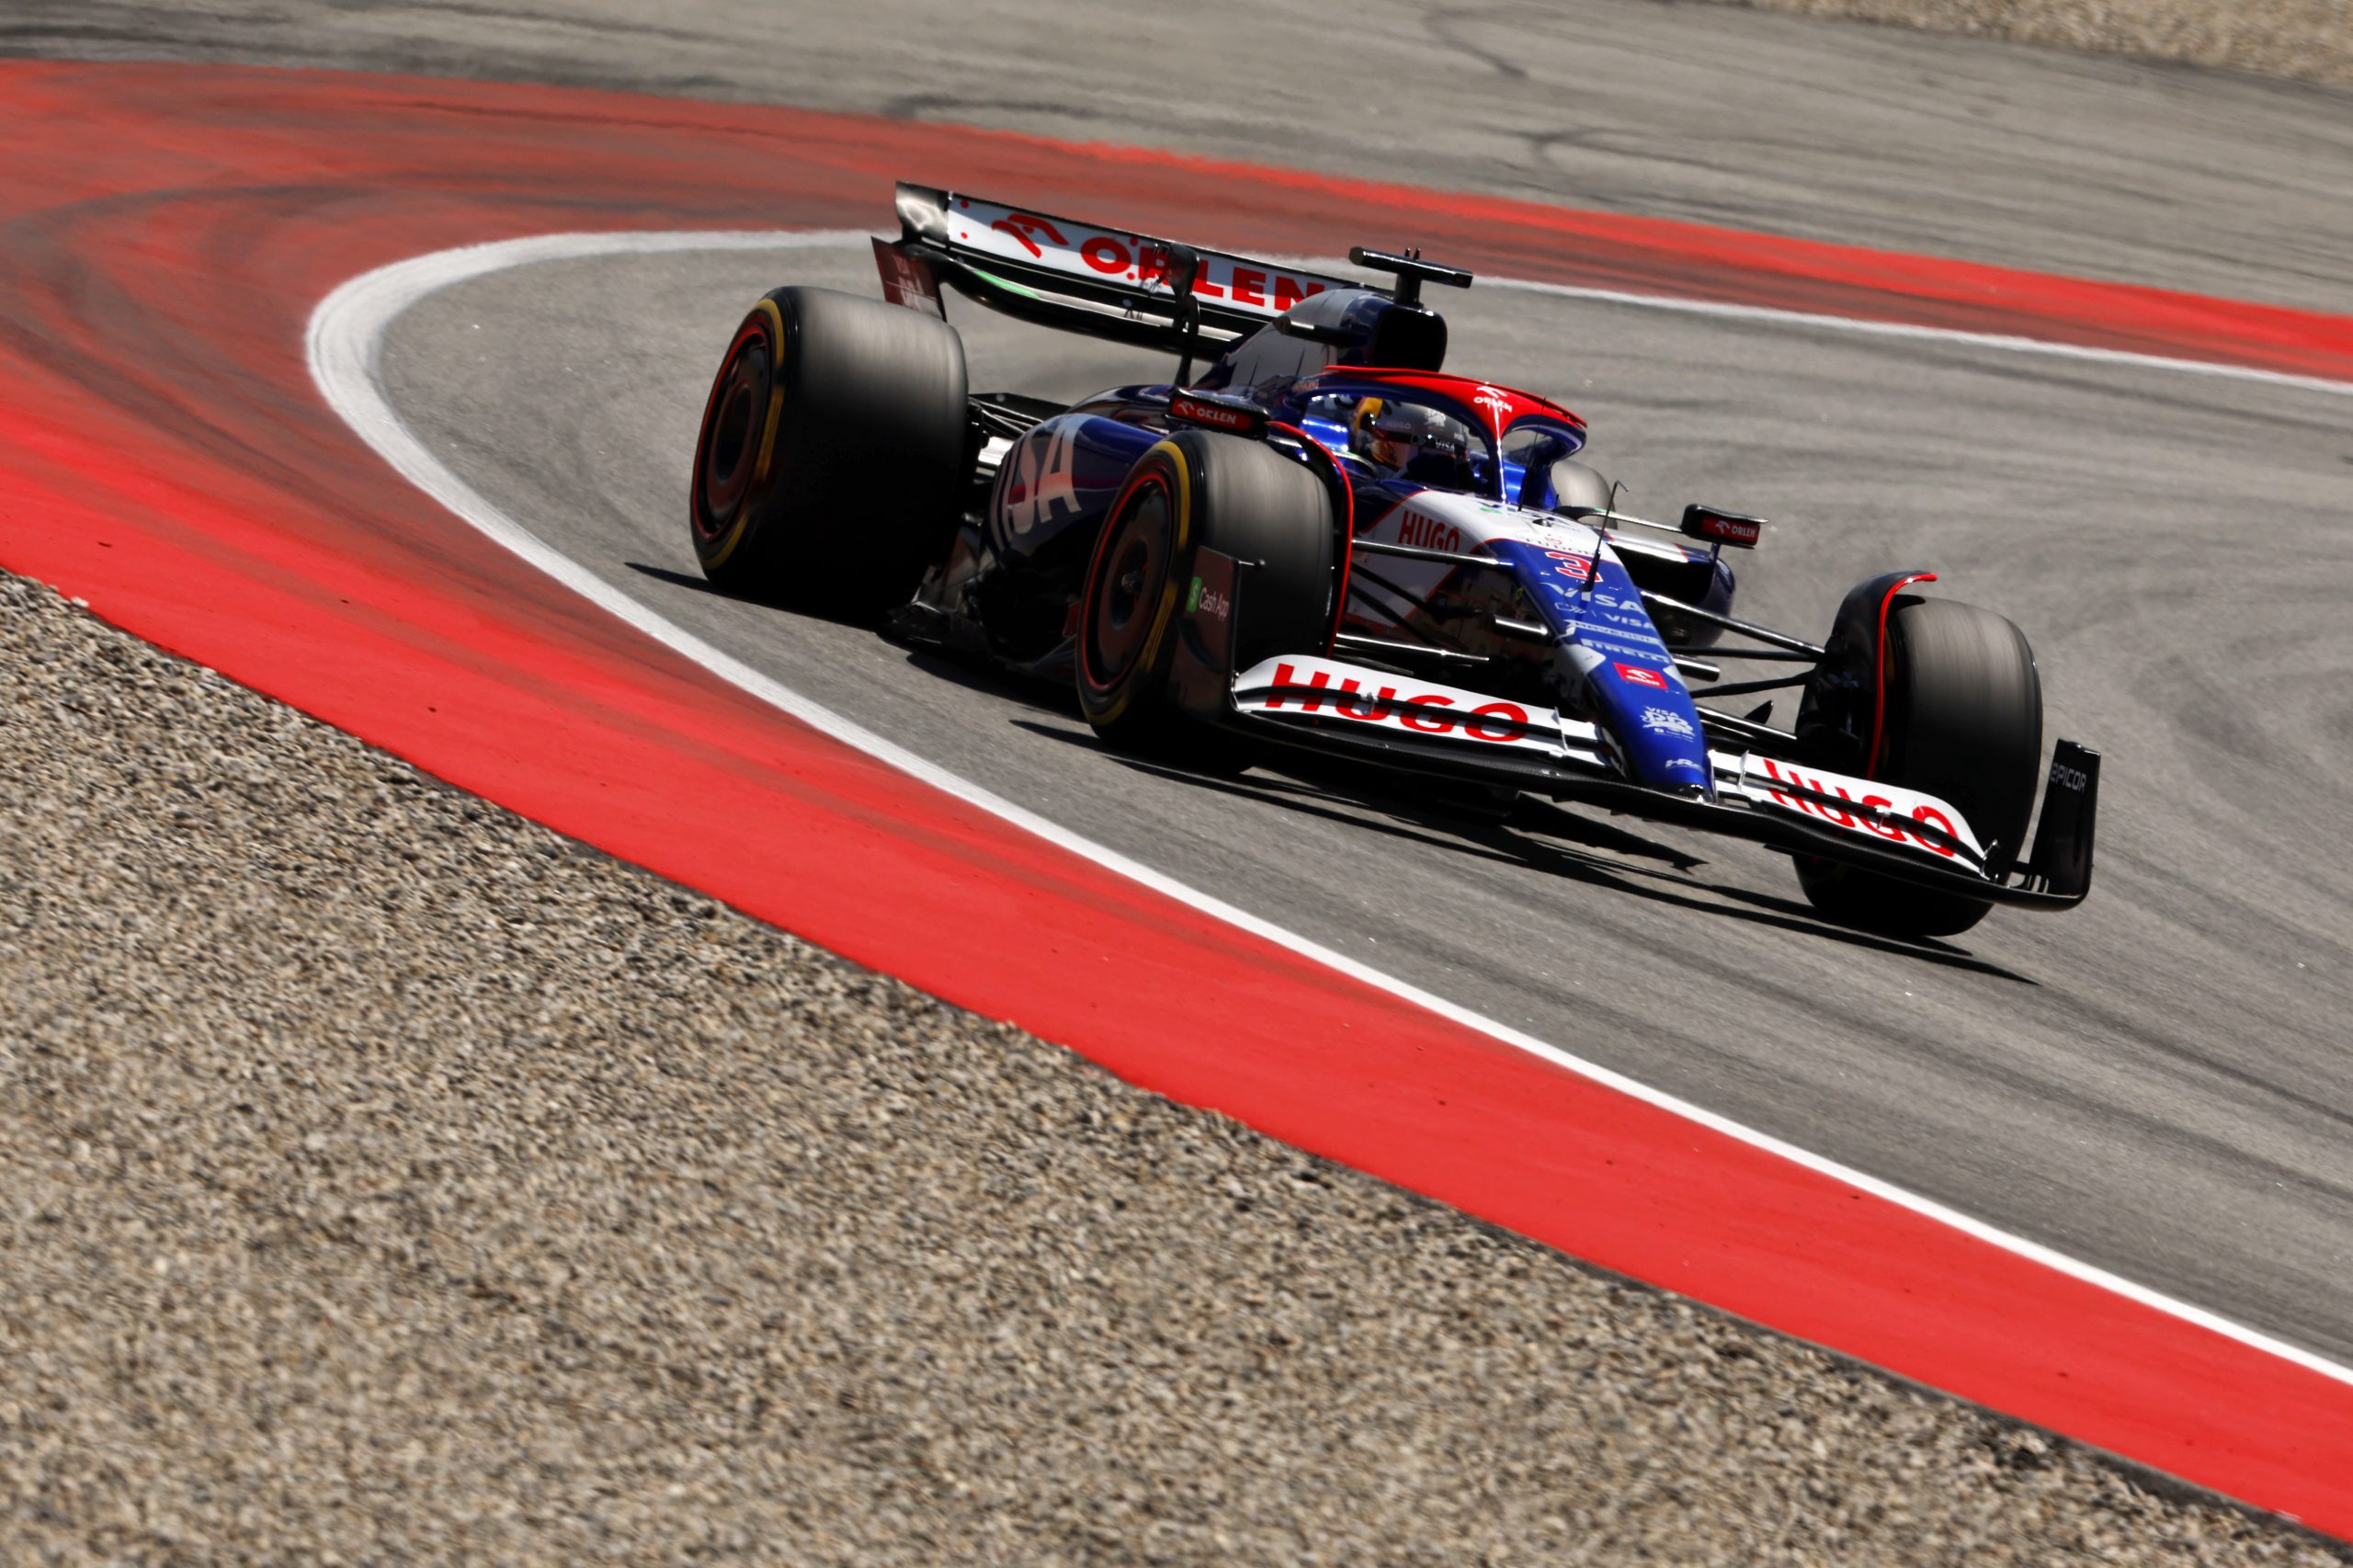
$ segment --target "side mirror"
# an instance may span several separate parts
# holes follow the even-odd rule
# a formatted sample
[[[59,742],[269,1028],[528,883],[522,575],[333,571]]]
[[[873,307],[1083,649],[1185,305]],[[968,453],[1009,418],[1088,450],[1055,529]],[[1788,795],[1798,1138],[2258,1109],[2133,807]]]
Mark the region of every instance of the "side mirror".
[[[1766,519],[1695,504],[1687,506],[1682,515],[1679,530],[1683,535],[1722,546],[1753,549],[1759,543],[1768,523]]]

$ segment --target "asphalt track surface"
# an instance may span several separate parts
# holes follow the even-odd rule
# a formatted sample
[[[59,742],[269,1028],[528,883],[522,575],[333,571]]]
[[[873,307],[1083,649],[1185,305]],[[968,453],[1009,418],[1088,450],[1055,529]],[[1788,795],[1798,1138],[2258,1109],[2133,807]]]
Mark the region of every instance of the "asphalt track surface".
[[[1314,938],[1675,1094],[2325,1354],[2353,1358],[2353,856],[2335,784],[2353,760],[2344,507],[2353,490],[2346,397],[1476,290],[1449,307],[1455,367],[1560,396],[1593,422],[1595,460],[1655,513],[1705,497],[1783,519],[1772,546],[1745,563],[1744,611],[1817,632],[1850,581],[1900,565],[1940,570],[1941,591],[2002,609],[2028,630],[2045,672],[2048,733],[2087,740],[2107,755],[2098,894],[2073,917],[2000,914],[1948,950],[1891,949],[1811,920],[1784,863],[1746,847],[1536,809],[1496,829],[1257,774],[1233,789],[1153,774],[1097,751],[1064,703],[897,652],[869,634],[702,593],[676,514],[709,364],[746,301],[781,280],[875,291],[867,256],[783,254],[562,263],[455,289],[409,313],[387,344],[387,390],[427,444],[518,521],[673,620],[823,702],[999,793]],[[1261,74],[1302,40],[1206,46],[1239,80],[1205,85],[1168,123],[1134,107],[1150,87],[1130,51],[1063,34],[1051,85],[1017,64],[1041,17],[953,62],[926,21],[888,10],[771,56],[775,96],[1265,157],[1271,147],[1379,176],[1527,190],[1546,181],[1494,139],[1504,116],[1567,80],[1636,105],[1706,103],[1741,121],[1647,140],[1621,185],[1597,185],[1595,165],[1552,176],[1548,194],[1759,226],[1802,209],[1802,231],[2352,309],[2353,220],[2322,193],[2353,159],[2347,95],[2030,51],[1689,8],[1607,6],[1543,22],[1505,10],[1431,21],[1383,13],[1375,33],[1429,62],[1439,112],[1368,149],[1336,145],[1347,99],[1332,83],[1276,92]],[[1165,366],[953,308],[976,385],[1075,396]],[[576,23],[563,48],[574,75],[613,72],[614,34]],[[718,6],[688,24],[699,39],[749,23]],[[1234,39],[1240,15],[1198,18],[1188,36]],[[1935,160],[1955,174],[1938,192],[1903,176]],[[1999,127],[1994,148],[1955,145],[1968,123]],[[307,47],[358,50],[349,24]]]
[[[2015,357],[1495,291],[1454,308],[1455,362],[1567,398],[1595,423],[1597,457],[1659,504],[1713,497],[1790,520],[1747,568],[1751,612],[1818,631],[1850,577],[1913,562],[1946,568],[1946,586],[2018,618],[2042,654],[2051,732],[2091,739],[2109,756],[2098,896],[2071,918],[2001,914],[1958,943],[1913,949],[1860,938],[1811,919],[1782,861],[1744,846],[1534,805],[1495,827],[1465,822],[1413,785],[1370,802],[1283,776],[1222,785],[1128,764],[1096,746],[1065,702],[894,649],[864,631],[723,598],[703,588],[675,513],[707,369],[684,349],[725,336],[741,304],[778,279],[863,290],[871,258],[853,252],[616,258],[526,267],[446,290],[396,323],[384,362],[392,401],[442,459],[517,521],[666,617],[847,716],[1053,820],[1369,963],[1690,1100],[2197,1302],[2342,1357],[2353,1343],[2342,1281],[2353,1212],[2344,1108],[2353,1098],[2338,1020],[2347,1004],[2344,864],[2277,827],[2327,821],[2346,733],[2320,669],[2344,668],[2325,589],[2353,564],[2334,524],[2345,486],[2341,396],[2205,384],[2178,373],[2017,363]],[[963,312],[975,382],[1075,397],[1156,364]],[[2301,599],[2313,625],[2291,653],[2245,633],[2222,639],[2227,679],[2175,645],[2185,619],[2229,620]],[[2208,583],[2218,530],[2260,517],[2264,550]],[[546,395],[592,369],[599,392],[557,411]],[[1562,342],[1589,346],[1577,381],[1555,380]],[[2271,693],[2259,721],[2234,693]]]
[[[2215,380],[1475,291],[1456,312],[1458,365],[1563,396],[1595,423],[1597,458],[1657,510],[1699,495],[1776,515],[1787,527],[1750,570],[1745,608],[1815,628],[1847,581],[1888,566],[1933,565],[1951,590],[2018,619],[2042,653],[2052,725],[2108,753],[2100,891],[2075,917],[1999,916],[1947,951],[1860,943],[1810,919],[1778,865],[1749,850],[1539,812],[1491,830],[1258,775],[1233,790],[1138,771],[1095,750],[1058,705],[915,662],[860,632],[719,600],[692,587],[676,517],[686,448],[710,359],[747,298],[785,277],[869,289],[861,257],[734,256],[569,264],[483,280],[417,307],[394,333],[386,380],[403,412],[451,464],[533,529],[700,634],[976,780],[1353,954],[1671,1091],[2181,1297],[2343,1359],[2353,1348],[2353,1317],[2341,1296],[2353,1210],[2346,1149],[2348,852],[2336,790],[2353,733],[2341,521],[2353,477],[2343,398]],[[1586,18],[1626,56],[1575,78],[1667,102],[1711,51],[1747,50],[1734,74],[1796,96],[1746,105],[1745,134],[1643,139],[1620,187],[1591,179],[1552,195],[2345,310],[2346,214],[2318,200],[2347,155],[2344,96],[2002,51],[1716,13],[1609,7]],[[954,116],[1270,157],[1339,109],[1241,77],[1230,107],[1290,106],[1239,131],[1133,119],[1132,102],[1098,86],[1076,107],[957,99]],[[980,383],[1080,392],[1151,366],[964,315]],[[864,34],[828,28],[816,100],[897,108],[923,30],[884,15]],[[1307,138],[1298,159],[1444,186],[1487,159],[1461,129],[1349,148]],[[1826,100],[1819,73],[1893,62],[1919,74],[1872,96],[1873,119],[1793,146],[1769,133]],[[1924,176],[1956,124],[2014,92],[2022,119],[1940,182]],[[638,39],[591,62],[649,86],[748,89],[673,79]],[[1460,87],[1487,113],[1560,80],[1496,68]],[[1775,79],[1758,40],[1819,37],[1830,62]],[[368,51],[324,13],[288,50]],[[2097,185],[2083,148],[2135,163],[2133,179]],[[2201,108],[2134,119],[2119,106],[2175,94]],[[1825,194],[1794,222],[1772,179]],[[689,12],[671,53],[732,24]],[[145,33],[140,51],[222,48]],[[2211,198],[2186,225],[2167,192]]]

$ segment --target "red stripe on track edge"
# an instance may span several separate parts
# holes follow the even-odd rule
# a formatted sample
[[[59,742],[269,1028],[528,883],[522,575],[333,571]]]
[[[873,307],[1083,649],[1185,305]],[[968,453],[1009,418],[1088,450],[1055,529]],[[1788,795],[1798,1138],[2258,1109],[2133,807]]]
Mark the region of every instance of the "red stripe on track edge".
[[[14,270],[0,276],[0,562],[84,597],[114,623],[289,702],[488,798],[959,1004],[1065,1043],[1131,1081],[1407,1187],[1577,1256],[2353,1538],[2353,1388],[2146,1307],[1529,1057],[1143,889],[809,731],[576,600],[407,488],[324,407],[308,382],[301,341],[311,305],[353,275],[432,249],[569,229],[873,225],[899,176],[971,186],[1148,228],[1285,251],[1333,249],[1370,227],[1449,226],[1449,259],[1529,278],[2012,334],[2353,380],[2353,320],[1952,262],[950,127],[538,87],[235,69],[0,62],[0,193]]]

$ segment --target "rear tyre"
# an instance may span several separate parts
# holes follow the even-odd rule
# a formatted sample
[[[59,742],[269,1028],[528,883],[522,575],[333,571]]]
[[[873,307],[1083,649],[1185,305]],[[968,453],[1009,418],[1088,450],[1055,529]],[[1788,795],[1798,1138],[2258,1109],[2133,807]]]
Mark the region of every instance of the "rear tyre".
[[[1199,551],[1211,548],[1247,564],[1239,582],[1234,653],[1235,668],[1245,668],[1278,653],[1322,652],[1327,642],[1335,587],[1336,522],[1330,491],[1312,470],[1262,443],[1190,428],[1155,445],[1137,462],[1107,517],[1085,585],[1078,633],[1076,686],[1082,711],[1097,734],[1115,746],[1209,770],[1238,770],[1248,762],[1240,740],[1193,720],[1175,704],[1166,690],[1181,609]]]
[[[2040,778],[2042,703],[2034,657],[2023,633],[2007,619],[1976,607],[1948,600],[1914,599],[1899,603],[1887,622],[1884,731],[1876,778],[1940,797],[1956,807],[1993,853],[1989,869],[2003,874],[2020,851]],[[1796,862],[1801,886],[1814,906],[1843,924],[1900,937],[1951,937],[1972,928],[1992,907],[1989,902],[1925,890],[1814,857],[1799,856]]]
[[[771,291],[753,307],[730,344],[707,402],[696,449],[690,501],[690,534],[705,576],[717,586],[748,597],[867,619],[912,596],[926,568],[944,554],[953,538],[966,468],[966,373],[961,340],[944,322],[914,311],[833,290],[787,286]]]

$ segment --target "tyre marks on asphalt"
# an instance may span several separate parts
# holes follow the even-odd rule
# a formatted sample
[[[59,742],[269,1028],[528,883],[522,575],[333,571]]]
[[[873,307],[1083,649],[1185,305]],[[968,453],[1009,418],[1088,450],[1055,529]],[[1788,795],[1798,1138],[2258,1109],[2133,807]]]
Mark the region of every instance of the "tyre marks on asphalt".
[[[865,220],[894,164],[1006,183],[1100,211],[1105,155],[870,122],[506,88],[246,74],[18,66],[0,74],[16,120],[45,126],[38,177],[0,176],[23,254],[0,408],[17,452],[5,479],[8,564],[90,597],[100,612],[551,824],[984,1010],[1007,1014],[1180,1099],[1249,1110],[1258,1125],[1577,1252],[2336,1528],[2353,1518],[2330,1434],[2353,1433],[2336,1379],[2048,1267],[1773,1151],[1548,1062],[1536,1044],[1417,1010],[1259,929],[1188,906],[791,722],[641,628],[624,628],[388,478],[301,390],[301,323],[308,303],[342,279],[416,252],[566,224]],[[1196,166],[1146,154],[1120,165],[1122,216],[1170,228],[1214,210],[1248,243],[1313,244],[1397,192]],[[1809,294],[1785,275],[1758,286],[1764,302],[1848,309],[1867,278]],[[1490,267],[1510,255],[1509,213],[1491,203],[1460,219],[1495,225],[1465,256]],[[2036,1315],[2037,1364],[2018,1358],[2020,1303]],[[1683,283],[1737,297],[1736,265]],[[789,824],[745,853],[741,823]],[[2259,1421],[2221,1393],[2262,1388]],[[2300,352],[2327,357],[2340,347],[2318,326]],[[1118,972],[1128,1006],[1107,1006],[1101,973]],[[2185,1426],[2181,1391],[2212,1391]],[[1925,1323],[1923,1299],[1966,1316]]]

